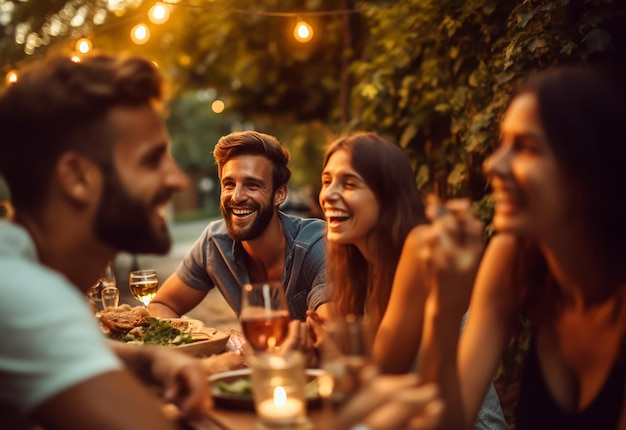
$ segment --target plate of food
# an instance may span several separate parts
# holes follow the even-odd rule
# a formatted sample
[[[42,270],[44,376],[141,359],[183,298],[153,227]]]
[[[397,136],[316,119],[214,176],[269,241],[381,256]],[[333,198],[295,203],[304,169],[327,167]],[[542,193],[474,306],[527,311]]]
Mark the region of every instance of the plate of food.
[[[104,333],[110,338],[132,344],[152,344],[173,347],[194,356],[207,356],[224,351],[230,335],[223,331],[206,326],[202,321],[185,317],[181,318],[167,318],[163,319],[152,317],[146,308],[141,306],[132,307],[127,304],[116,307],[110,307],[98,313],[97,317]]]
[[[252,394],[252,385],[250,379],[251,371],[250,367],[213,374],[209,377],[210,387],[217,406],[229,409],[248,410],[254,410],[254,404]],[[319,377],[325,373],[320,369],[306,369],[307,383],[305,390],[308,408],[317,408],[321,406],[321,398],[319,392]]]

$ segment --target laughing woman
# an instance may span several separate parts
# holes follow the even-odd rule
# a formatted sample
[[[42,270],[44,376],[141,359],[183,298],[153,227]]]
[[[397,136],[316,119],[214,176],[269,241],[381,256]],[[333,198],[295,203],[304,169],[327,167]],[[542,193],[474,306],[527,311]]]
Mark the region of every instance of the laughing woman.
[[[475,272],[457,270],[473,258],[463,227],[451,217],[431,224],[438,233],[412,252],[417,257],[411,264],[431,268],[432,289],[428,298],[421,366],[423,379],[439,381],[448,409],[446,428],[468,428],[474,418],[481,398],[512,335],[519,315],[529,319],[532,329],[530,348],[526,358],[516,413],[516,429],[548,429],[625,428],[626,352],[626,227],[623,210],[626,197],[622,168],[626,159],[626,98],[620,85],[611,85],[612,79],[596,70],[580,67],[547,71],[532,79],[511,102],[501,124],[501,146],[484,165],[497,201],[493,223],[498,234],[492,239],[479,266],[471,297],[469,321],[458,345],[448,337],[456,328],[466,304],[452,302],[448,298],[470,284]],[[449,277],[466,278],[466,282],[448,282]]]
[[[330,145],[325,156],[319,200],[327,222],[327,273],[332,285],[332,309],[336,315],[354,314],[364,316],[374,331],[378,331],[383,315],[388,319],[386,313],[392,289],[410,290],[406,283],[413,280],[406,278],[394,281],[394,277],[406,237],[411,230],[426,224],[424,209],[416,183],[415,176],[408,159],[400,147],[372,133],[357,133],[337,140]],[[416,302],[408,312],[417,317],[413,326],[396,325],[396,321],[388,323],[386,328],[395,333],[403,333],[415,348],[402,363],[389,364],[389,358],[402,348],[400,344],[389,345],[385,353],[376,354],[387,339],[376,336],[374,359],[384,373],[405,373],[409,371],[414,360],[421,335],[421,319],[424,303]],[[508,428],[504,420],[497,396],[491,387],[474,428],[491,430]]]
[[[357,133],[337,140],[330,145],[326,153],[322,175],[322,188],[319,195],[319,200],[327,221],[327,273],[336,287],[333,291],[333,304],[338,315],[366,315],[372,327],[378,327],[387,306],[395,272],[404,240],[414,226],[426,222],[423,206],[413,172],[406,156],[398,146],[372,133]]]

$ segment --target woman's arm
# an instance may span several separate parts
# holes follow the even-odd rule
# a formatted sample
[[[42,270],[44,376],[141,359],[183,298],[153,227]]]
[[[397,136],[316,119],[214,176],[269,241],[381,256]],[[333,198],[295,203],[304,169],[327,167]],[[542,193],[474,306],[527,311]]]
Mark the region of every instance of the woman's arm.
[[[396,271],[388,305],[375,337],[373,348],[373,358],[382,373],[404,373],[409,371],[415,360],[421,340],[423,320],[423,310],[428,291],[425,284],[425,275],[416,262],[416,255],[423,241],[423,237],[427,232],[428,226],[422,225],[413,229],[406,238]]]
[[[514,285],[510,282],[517,250],[515,237],[508,235],[498,235],[492,239],[482,259],[471,296],[469,316],[465,330],[457,344],[454,336],[458,333],[461,311],[454,308],[446,297],[453,293],[439,278],[435,280],[432,293],[427,300],[423,343],[420,358],[420,372],[424,381],[438,382],[447,411],[445,415],[444,428],[471,428],[494,375],[502,354],[511,335],[516,311],[513,291]]]

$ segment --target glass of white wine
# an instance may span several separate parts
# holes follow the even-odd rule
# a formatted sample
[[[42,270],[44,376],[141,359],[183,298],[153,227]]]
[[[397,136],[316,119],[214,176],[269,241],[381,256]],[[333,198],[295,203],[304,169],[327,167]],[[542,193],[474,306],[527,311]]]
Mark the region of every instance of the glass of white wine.
[[[144,269],[130,272],[129,279],[129,288],[131,293],[136,299],[144,304],[146,307],[156,295],[158,288],[158,280],[156,270],[152,269]]]

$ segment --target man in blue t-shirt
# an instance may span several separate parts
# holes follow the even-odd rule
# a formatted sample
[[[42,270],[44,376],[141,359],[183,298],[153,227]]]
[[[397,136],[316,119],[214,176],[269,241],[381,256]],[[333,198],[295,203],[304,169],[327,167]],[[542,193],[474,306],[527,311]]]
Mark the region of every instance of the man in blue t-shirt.
[[[274,280],[280,280],[284,285],[291,318],[305,320],[307,309],[314,309],[327,316],[325,293],[325,224],[322,220],[293,217],[278,211],[287,196],[287,183],[291,175],[288,165],[289,152],[275,137],[252,131],[230,133],[218,141],[213,153],[217,163],[221,189],[220,205],[223,219],[210,223],[172,276],[165,282],[149,306],[151,314],[162,317],[180,317],[200,303],[210,289],[217,287],[233,310],[240,315],[241,289],[244,284]]]

